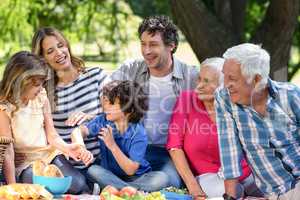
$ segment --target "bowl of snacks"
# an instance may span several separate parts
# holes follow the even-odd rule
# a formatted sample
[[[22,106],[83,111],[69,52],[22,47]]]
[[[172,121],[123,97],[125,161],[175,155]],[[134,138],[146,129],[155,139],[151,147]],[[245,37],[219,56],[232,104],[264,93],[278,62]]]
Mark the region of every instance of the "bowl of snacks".
[[[71,176],[64,177],[62,173],[59,169],[59,168],[52,164],[48,165],[41,161],[37,161],[33,163],[33,182],[34,184],[38,184],[43,186],[50,192],[55,196],[59,196],[67,192],[71,185],[72,180]]]
[[[175,187],[166,187],[168,188],[164,188],[161,192],[165,197],[166,199],[171,200],[191,200],[193,199],[191,195],[189,195],[187,189],[179,189]]]

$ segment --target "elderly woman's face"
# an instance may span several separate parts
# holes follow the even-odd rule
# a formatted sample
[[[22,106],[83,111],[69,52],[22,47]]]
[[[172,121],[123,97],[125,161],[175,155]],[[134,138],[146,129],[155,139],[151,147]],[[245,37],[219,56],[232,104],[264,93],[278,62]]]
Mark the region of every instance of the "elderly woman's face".
[[[198,79],[198,83],[196,88],[195,90],[197,94],[199,99],[203,101],[213,101],[214,99],[214,93],[216,89],[219,85],[219,72],[211,67],[205,66],[205,65],[201,67]]]

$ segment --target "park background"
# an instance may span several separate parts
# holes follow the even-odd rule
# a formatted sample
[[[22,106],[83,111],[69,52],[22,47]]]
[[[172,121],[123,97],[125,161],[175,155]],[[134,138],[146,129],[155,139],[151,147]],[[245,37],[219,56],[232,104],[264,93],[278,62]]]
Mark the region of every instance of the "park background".
[[[170,16],[180,29],[180,40],[178,49],[175,56],[186,63],[199,66],[200,62],[209,57],[220,56],[228,48],[236,44],[247,42],[252,42],[261,45],[268,50],[271,56],[271,77],[276,80],[292,82],[300,86],[300,58],[299,51],[300,43],[299,8],[300,0],[187,0],[0,0],[0,79],[2,76],[3,70],[10,56],[21,50],[30,50],[32,36],[39,27],[52,26],[62,31],[70,42],[73,53],[83,59],[87,66],[98,66],[104,68],[109,74],[121,64],[125,59],[141,57],[139,39],[137,33],[138,25],[145,16],[162,14]]]

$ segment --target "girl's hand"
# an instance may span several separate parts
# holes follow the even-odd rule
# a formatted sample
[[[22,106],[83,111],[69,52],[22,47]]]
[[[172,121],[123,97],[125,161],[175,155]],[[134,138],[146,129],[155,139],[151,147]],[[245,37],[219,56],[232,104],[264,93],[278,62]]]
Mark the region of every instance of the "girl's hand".
[[[105,144],[110,150],[116,146],[116,145],[113,135],[112,131],[112,127],[110,126],[106,127],[108,128],[102,128],[99,133],[99,136],[98,137],[103,140]]]
[[[95,115],[88,114],[81,112],[74,112],[74,114],[73,112],[65,122],[66,125],[69,126],[73,126],[82,124],[84,121],[92,119],[94,116]]]
[[[91,164],[94,160],[94,158],[93,154],[89,151],[82,147],[80,154],[80,158],[83,163],[87,166]]]
[[[66,150],[67,156],[71,157],[72,158],[76,161],[80,161],[81,159],[80,160],[81,152],[83,147],[81,145],[77,144],[67,144]]]

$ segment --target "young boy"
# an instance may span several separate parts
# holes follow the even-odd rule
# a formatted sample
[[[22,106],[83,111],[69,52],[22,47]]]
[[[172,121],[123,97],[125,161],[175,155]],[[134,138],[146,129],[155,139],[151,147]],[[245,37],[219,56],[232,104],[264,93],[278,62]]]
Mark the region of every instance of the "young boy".
[[[119,189],[126,186],[132,186],[138,189],[146,191],[157,191],[167,186],[168,182],[163,180],[168,180],[167,175],[162,172],[152,172],[149,162],[145,158],[145,154],[148,142],[147,135],[144,127],[140,121],[147,109],[147,97],[139,85],[130,81],[114,81],[103,87],[103,95],[101,99],[104,113],[99,114],[95,119],[79,128],[84,136],[93,136],[98,135],[100,139],[101,157],[101,166],[97,165],[91,166],[87,173],[90,179],[98,183],[102,189],[107,185],[111,185]]]

